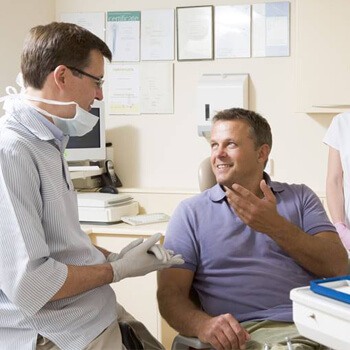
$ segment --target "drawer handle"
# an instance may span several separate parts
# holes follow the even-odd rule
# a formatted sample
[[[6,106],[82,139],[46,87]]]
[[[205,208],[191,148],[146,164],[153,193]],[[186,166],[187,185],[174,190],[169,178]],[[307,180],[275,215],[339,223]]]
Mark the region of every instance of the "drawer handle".
[[[311,314],[307,317],[313,318],[311,319],[316,319],[316,315],[315,314]]]

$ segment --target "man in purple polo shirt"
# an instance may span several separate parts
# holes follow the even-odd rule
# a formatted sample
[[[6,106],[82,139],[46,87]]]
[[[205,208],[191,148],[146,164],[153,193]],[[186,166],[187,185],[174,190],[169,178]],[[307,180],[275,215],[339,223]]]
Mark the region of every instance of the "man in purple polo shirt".
[[[288,294],[292,288],[308,285],[311,279],[342,275],[347,273],[347,254],[319,199],[311,189],[304,185],[289,184],[272,181],[264,171],[272,145],[271,129],[266,119],[256,113],[237,108],[220,111],[214,118],[211,135],[211,165],[218,184],[195,197],[183,201],[178,207],[169,223],[165,239],[165,247],[183,255],[186,263],[180,267],[167,269],[159,273],[158,301],[161,313],[170,325],[183,335],[194,336],[220,350],[233,349],[264,349],[265,343],[269,343],[273,349],[287,349],[286,337],[290,338],[296,349],[322,349],[321,345],[299,336],[292,318],[292,304]],[[194,290],[198,296],[201,307],[191,299]]]

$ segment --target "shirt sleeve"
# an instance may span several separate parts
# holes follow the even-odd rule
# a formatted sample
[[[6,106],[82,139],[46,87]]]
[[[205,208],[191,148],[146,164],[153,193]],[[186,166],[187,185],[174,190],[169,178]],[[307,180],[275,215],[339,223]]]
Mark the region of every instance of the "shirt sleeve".
[[[186,201],[180,203],[174,212],[167,227],[164,244],[165,248],[173,250],[177,254],[181,254],[185,261],[183,265],[176,266],[176,268],[183,268],[195,271],[199,261],[199,252],[198,243],[196,237],[194,214],[189,206],[186,205]]]
[[[51,258],[49,249],[46,240],[51,238],[46,237],[42,223],[43,203],[41,197],[41,180],[36,165],[31,156],[30,152],[23,141],[22,143],[10,144],[0,149],[0,249],[0,263],[1,289],[8,299],[26,315],[33,315],[43,307],[62,286],[67,276],[67,266]]]
[[[336,232],[335,226],[331,223],[322,203],[319,198],[309,187],[305,185],[301,185],[302,189],[303,213],[303,220],[302,227],[304,231],[310,234],[316,234],[320,232],[327,231],[331,231]]]
[[[341,149],[340,148],[339,139],[341,136],[340,130],[339,129],[340,125],[340,121],[341,115],[338,115],[333,118],[331,123],[327,131],[323,140],[324,143],[332,147],[337,150]]]

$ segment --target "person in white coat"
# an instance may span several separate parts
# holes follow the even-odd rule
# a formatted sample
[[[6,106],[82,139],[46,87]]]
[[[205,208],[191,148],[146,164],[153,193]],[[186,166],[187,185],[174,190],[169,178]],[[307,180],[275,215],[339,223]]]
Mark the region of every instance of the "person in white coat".
[[[330,215],[344,246],[350,251],[350,139],[349,135],[350,131],[350,113],[346,112],[338,115],[334,117],[327,131],[323,141],[329,146],[328,162],[328,166],[326,184],[326,195],[327,203]]]

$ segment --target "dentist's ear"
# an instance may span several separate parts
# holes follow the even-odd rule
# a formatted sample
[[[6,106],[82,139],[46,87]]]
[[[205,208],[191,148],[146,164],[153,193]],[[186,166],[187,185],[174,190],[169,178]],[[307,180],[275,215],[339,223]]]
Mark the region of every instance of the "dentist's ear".
[[[64,87],[66,83],[67,77],[68,68],[64,65],[61,65],[57,66],[53,72],[52,72],[55,83],[59,88],[63,88]]]

